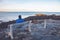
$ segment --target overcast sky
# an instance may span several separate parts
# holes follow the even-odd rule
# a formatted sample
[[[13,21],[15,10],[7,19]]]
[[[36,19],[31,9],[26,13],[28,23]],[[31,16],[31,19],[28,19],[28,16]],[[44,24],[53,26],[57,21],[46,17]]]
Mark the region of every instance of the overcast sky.
[[[60,0],[0,0],[0,11],[37,11],[42,12],[40,11],[47,12],[60,12]]]

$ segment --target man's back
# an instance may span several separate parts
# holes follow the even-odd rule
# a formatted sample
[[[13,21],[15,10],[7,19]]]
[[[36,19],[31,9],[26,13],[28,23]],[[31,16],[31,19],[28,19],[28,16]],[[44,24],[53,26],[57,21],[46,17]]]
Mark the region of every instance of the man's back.
[[[18,19],[17,18],[16,23],[20,23],[24,22],[24,19]]]

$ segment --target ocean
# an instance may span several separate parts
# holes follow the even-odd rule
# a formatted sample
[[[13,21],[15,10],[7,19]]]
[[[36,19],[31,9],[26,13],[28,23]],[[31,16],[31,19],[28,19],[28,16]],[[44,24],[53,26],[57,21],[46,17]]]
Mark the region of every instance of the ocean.
[[[49,15],[53,14],[60,15],[60,12],[0,12],[0,20],[5,21],[3,22],[10,21],[18,19],[18,15],[22,15],[22,18],[26,18],[26,17],[35,15],[36,14],[40,14],[38,13],[42,14],[46,14]]]

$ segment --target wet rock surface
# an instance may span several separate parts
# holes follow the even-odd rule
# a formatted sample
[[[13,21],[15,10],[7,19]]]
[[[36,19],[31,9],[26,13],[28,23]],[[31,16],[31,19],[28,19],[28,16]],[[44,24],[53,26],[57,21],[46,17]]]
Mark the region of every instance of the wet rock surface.
[[[54,23],[56,22],[50,23],[51,22],[47,23],[47,27],[46,28],[42,27],[44,26],[43,23],[38,24],[40,23],[36,24],[32,23],[31,30],[31,31],[30,33],[28,27],[29,23],[24,23],[23,25],[21,24],[22,25],[18,24],[14,24],[13,27],[13,33],[14,39],[11,39],[8,35],[7,37],[6,30],[6,29],[0,31],[0,39],[3,40],[60,40],[60,23]],[[8,30],[9,32],[9,29]]]

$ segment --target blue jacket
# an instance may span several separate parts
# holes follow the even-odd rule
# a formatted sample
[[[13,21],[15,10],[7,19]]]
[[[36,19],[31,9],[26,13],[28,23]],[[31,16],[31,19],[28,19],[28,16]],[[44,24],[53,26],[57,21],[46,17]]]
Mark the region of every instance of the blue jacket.
[[[24,22],[24,19],[18,19],[17,18],[16,23],[20,23]]]

